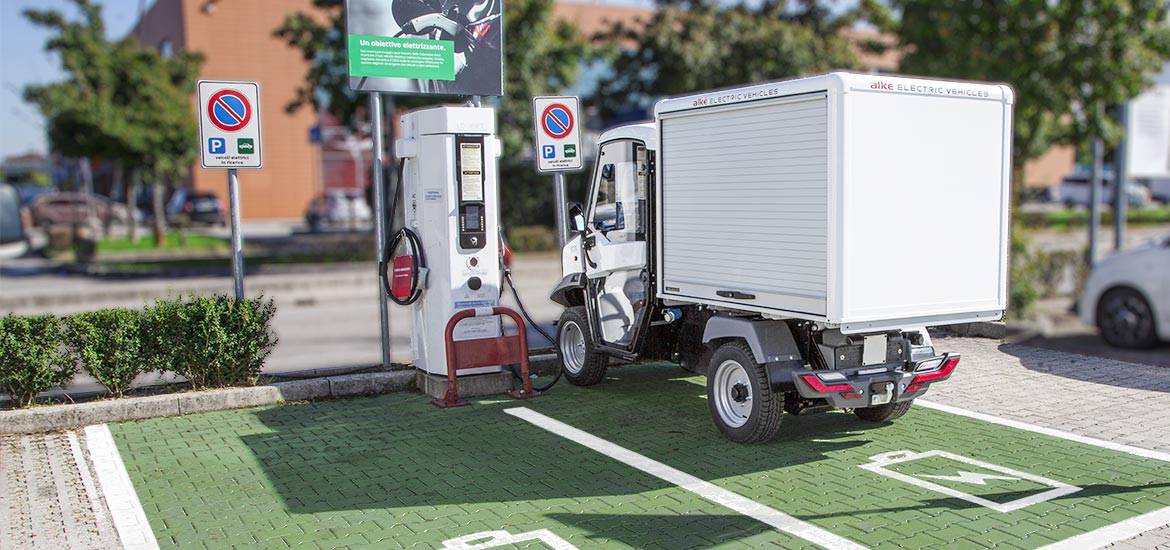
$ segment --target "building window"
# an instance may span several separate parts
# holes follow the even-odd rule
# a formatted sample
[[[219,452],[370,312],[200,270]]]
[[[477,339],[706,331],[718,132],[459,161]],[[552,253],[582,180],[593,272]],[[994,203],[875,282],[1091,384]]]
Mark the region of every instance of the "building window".
[[[168,59],[172,57],[174,53],[173,42],[169,39],[164,39],[159,45],[159,51],[161,55],[164,59]]]

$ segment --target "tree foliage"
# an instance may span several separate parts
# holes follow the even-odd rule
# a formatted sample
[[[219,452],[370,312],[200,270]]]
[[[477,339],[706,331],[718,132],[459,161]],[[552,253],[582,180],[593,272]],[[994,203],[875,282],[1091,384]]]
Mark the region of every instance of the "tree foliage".
[[[72,0],[83,15],[79,21],[69,21],[60,12],[48,10],[28,10],[23,13],[33,23],[49,29],[54,35],[46,42],[46,49],[58,53],[67,77],[63,82],[25,88],[25,98],[39,106],[47,121],[49,139],[53,149],[68,156],[105,159],[122,162],[133,170],[139,169],[153,175],[156,183],[172,182],[186,175],[198,151],[197,126],[189,99],[204,56],[184,51],[166,59],[155,49],[141,46],[132,35],[113,42],[107,39],[100,7],[89,0]],[[156,233],[161,234],[162,214],[156,210]]]
[[[869,1],[860,2],[855,8],[834,16],[822,0],[795,1],[769,0],[758,5],[721,3],[709,0],[682,3],[666,3],[642,26],[619,25],[602,36],[620,50],[615,57],[613,75],[602,84],[600,92],[608,112],[630,106],[645,106],[658,97],[856,67],[857,60],[843,31],[874,9]]]
[[[1145,89],[1152,75],[1170,58],[1170,27],[1166,26],[1167,5],[1161,0],[1000,0],[993,2],[971,2],[967,0],[891,0],[891,5],[901,16],[887,20],[885,27],[897,33],[907,52],[899,67],[903,73],[1009,83],[1016,90],[1014,157],[1017,168],[1057,143],[1082,143],[1099,136],[1112,145],[1120,138],[1120,128],[1103,107],[1125,102]]]

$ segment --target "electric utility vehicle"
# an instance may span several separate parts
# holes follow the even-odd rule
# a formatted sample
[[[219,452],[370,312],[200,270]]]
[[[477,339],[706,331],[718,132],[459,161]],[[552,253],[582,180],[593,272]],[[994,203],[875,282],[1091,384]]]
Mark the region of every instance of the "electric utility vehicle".
[[[901,417],[930,386],[951,376],[960,356],[937,350],[924,326],[1000,319],[1006,303],[1012,90],[1000,85],[836,73],[822,76],[718,91],[659,101],[653,122],[619,127],[600,135],[588,203],[569,205],[570,238],[562,251],[563,278],[550,297],[565,307],[557,326],[557,351],[567,380],[586,387],[603,381],[610,361],[667,360],[707,377],[707,402],[716,427],[729,439],[743,443],[765,443],[777,433],[784,413],[801,414],[844,408],[866,421],[883,422]]]

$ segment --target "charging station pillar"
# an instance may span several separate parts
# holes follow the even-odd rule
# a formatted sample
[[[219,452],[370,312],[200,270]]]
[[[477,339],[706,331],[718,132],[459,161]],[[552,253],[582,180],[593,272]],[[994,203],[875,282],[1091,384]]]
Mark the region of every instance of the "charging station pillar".
[[[475,107],[434,107],[411,112],[401,117],[401,138],[396,143],[397,155],[405,160],[401,196],[406,227],[417,233],[422,246],[427,268],[418,284],[425,290],[412,306],[412,362],[424,378],[435,377],[445,390],[447,367],[445,344],[445,326],[455,312],[471,308],[490,308],[499,305],[501,282],[497,158],[502,150],[496,135],[494,109]],[[454,333],[455,341],[501,336],[501,320],[497,317],[473,317],[460,322]],[[492,387],[482,393],[499,393],[510,389],[511,375],[498,365],[461,371],[459,375],[496,374],[479,379],[490,379]]]

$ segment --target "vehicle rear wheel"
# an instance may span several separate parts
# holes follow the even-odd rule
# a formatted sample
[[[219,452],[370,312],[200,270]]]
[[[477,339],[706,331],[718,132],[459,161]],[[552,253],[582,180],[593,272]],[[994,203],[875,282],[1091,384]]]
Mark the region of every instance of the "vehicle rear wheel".
[[[893,402],[882,405],[864,408],[860,408],[854,409],[854,414],[859,418],[866,421],[878,423],[892,421],[902,416],[908,412],[913,404],[913,399],[901,402]]]
[[[778,431],[783,417],[784,394],[772,391],[765,368],[756,362],[748,345],[740,340],[721,345],[712,355],[707,372],[707,395],[710,412],[715,425],[723,435],[734,442],[748,444],[763,443],[772,439]]]
[[[1154,317],[1152,309],[1141,293],[1129,288],[1115,288],[1104,294],[1098,304],[1096,319],[1102,338],[1110,345],[1123,348],[1150,348],[1157,343]]]
[[[596,384],[604,379],[607,369],[609,358],[595,349],[584,306],[576,306],[565,309],[560,318],[557,333],[557,354],[562,366],[562,374],[573,384],[579,386],[588,386]]]

